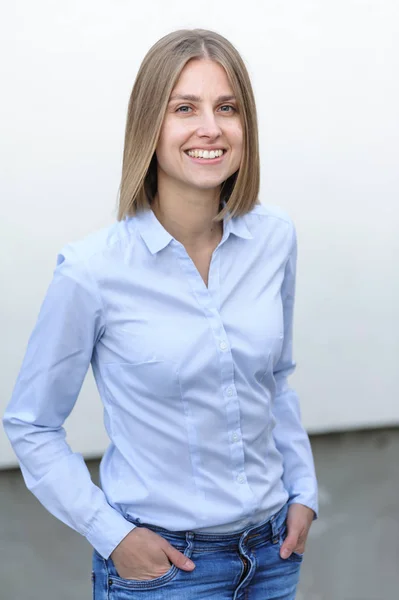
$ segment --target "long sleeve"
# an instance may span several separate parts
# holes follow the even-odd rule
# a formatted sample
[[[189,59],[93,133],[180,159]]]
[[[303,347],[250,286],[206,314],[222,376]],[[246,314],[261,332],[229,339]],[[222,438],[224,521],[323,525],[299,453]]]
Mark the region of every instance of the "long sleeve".
[[[301,423],[299,399],[295,390],[289,387],[287,379],[294,372],[296,365],[292,358],[293,324],[297,253],[297,241],[295,228],[292,224],[292,241],[291,250],[286,265],[282,289],[283,312],[284,318],[284,340],[281,356],[275,368],[274,373],[276,384],[276,395],[273,410],[273,414],[276,420],[276,425],[273,432],[276,445],[283,457],[284,467],[283,481],[289,495],[289,503],[297,502],[305,505],[312,509],[317,516],[318,510],[317,484],[312,453],[308,436]]]
[[[38,320],[30,337],[24,359],[10,401],[3,418],[4,428],[19,460],[22,473],[27,487],[52,514],[84,536],[101,555],[107,558],[120,541],[135,527],[108,503],[102,490],[91,482],[90,474],[81,455],[72,451],[65,439],[64,421],[72,411],[91,361],[93,350],[105,327],[103,309],[96,285],[82,261],[76,260],[67,248],[66,258],[62,253],[58,257],[58,263],[39,313]]]

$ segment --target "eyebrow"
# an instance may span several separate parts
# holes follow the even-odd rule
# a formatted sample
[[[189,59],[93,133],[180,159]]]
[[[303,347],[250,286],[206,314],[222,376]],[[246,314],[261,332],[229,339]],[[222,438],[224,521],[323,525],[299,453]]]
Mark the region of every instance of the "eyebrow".
[[[185,94],[183,95],[177,94],[172,96],[171,95],[169,102],[171,102],[175,100],[183,100],[195,102],[200,102],[203,100],[198,96],[190,94]],[[221,95],[223,96],[219,96],[216,100],[217,103],[231,101],[236,100],[236,97],[232,95]]]

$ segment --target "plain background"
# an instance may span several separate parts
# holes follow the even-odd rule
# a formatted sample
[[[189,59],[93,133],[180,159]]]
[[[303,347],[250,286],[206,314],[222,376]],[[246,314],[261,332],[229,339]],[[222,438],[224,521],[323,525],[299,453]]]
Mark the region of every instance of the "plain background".
[[[294,218],[298,232],[299,250],[294,349],[298,367],[290,382],[300,393],[304,423],[311,433],[399,424],[399,406],[396,380],[398,371],[399,327],[396,315],[399,304],[398,231],[399,37],[399,8],[396,0],[306,0],[184,3],[176,1],[88,0],[83,1],[16,0],[3,4],[0,31],[2,93],[1,102],[1,271],[0,324],[3,342],[0,351],[0,412],[4,412],[19,370],[29,336],[54,269],[57,254],[63,245],[111,223],[115,218],[128,98],[140,63],[150,46],[165,33],[184,27],[212,28],[233,41],[245,60],[253,82],[258,108],[262,169],[261,202],[280,206]],[[107,443],[102,424],[101,404],[90,372],[77,404],[67,423],[68,439],[73,448],[87,456],[100,456]],[[17,463],[4,432],[0,430],[0,466],[13,466]]]

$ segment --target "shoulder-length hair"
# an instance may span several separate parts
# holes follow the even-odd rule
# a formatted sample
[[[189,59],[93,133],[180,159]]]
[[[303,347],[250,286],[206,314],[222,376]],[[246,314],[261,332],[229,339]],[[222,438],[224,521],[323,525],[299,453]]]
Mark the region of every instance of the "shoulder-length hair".
[[[136,77],[129,101],[126,125],[118,213],[118,221],[128,216],[149,208],[157,190],[157,161],[155,153],[164,117],[171,93],[185,65],[192,59],[209,59],[218,63],[224,68],[237,100],[237,104],[243,127],[243,150],[239,170],[222,183],[220,200],[222,208],[216,217],[216,221],[222,220],[228,212],[231,216],[242,215],[250,211],[258,202],[260,173],[258,131],[255,101],[251,83],[245,64],[239,53],[229,41],[216,32],[200,29],[175,31],[161,38],[148,52],[143,60]]]

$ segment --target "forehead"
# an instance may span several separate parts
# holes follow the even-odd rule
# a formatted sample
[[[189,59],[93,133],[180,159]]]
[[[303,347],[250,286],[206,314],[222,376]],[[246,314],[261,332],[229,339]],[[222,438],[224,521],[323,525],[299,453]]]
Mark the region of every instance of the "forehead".
[[[227,76],[225,69],[217,62],[207,59],[192,59],[184,67],[170,95],[177,94],[189,93],[201,96],[201,91],[211,93],[216,96],[222,94],[233,94],[233,90]]]

